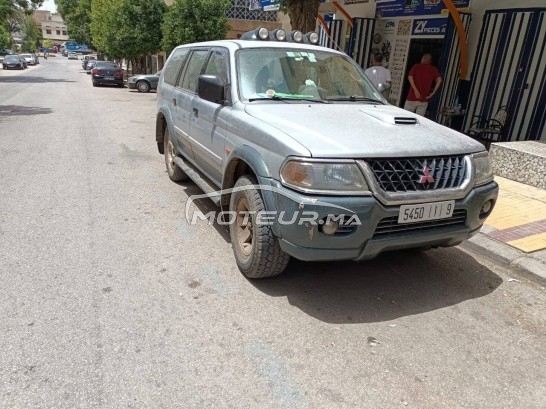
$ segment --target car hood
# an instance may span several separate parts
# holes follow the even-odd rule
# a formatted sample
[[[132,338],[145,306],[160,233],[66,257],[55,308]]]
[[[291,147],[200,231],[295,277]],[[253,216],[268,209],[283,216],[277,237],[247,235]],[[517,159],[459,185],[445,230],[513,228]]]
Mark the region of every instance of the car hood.
[[[308,149],[314,157],[396,157],[450,155],[471,153],[483,151],[483,145],[460,133],[405,110],[389,105],[380,105],[356,103],[339,104],[297,103],[285,103],[280,101],[271,103],[261,103],[247,104],[245,109],[248,114],[267,123],[292,137]]]

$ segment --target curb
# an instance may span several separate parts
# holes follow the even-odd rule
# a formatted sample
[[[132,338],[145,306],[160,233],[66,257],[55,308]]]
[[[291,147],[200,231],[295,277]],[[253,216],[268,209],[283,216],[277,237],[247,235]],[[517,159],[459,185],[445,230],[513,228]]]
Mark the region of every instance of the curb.
[[[460,244],[459,247],[463,249],[480,255],[494,262],[504,266],[517,269],[520,273],[537,282],[542,285],[546,285],[546,250],[539,251],[531,253],[525,253],[505,243],[490,238],[485,234],[480,232],[472,238]]]

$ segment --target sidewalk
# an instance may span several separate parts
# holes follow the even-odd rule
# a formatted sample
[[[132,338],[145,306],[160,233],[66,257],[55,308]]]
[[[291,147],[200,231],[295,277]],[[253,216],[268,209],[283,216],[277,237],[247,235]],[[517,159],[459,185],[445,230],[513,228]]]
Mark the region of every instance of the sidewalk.
[[[479,233],[475,237],[461,245],[464,248],[481,254],[501,263],[516,267],[540,280],[546,282],[546,191],[544,190],[496,176],[495,181],[501,186],[496,206]]]

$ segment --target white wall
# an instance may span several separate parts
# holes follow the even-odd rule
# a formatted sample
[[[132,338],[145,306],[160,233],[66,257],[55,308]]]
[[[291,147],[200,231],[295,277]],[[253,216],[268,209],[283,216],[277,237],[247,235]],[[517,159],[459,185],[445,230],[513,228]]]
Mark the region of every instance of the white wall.
[[[520,0],[516,1],[512,0],[471,0],[470,5],[470,12],[472,15],[472,21],[469,32],[468,43],[469,58],[468,73],[470,77],[473,66],[478,47],[480,32],[481,32],[483,17],[487,10],[511,9],[524,8],[546,8],[546,0]]]

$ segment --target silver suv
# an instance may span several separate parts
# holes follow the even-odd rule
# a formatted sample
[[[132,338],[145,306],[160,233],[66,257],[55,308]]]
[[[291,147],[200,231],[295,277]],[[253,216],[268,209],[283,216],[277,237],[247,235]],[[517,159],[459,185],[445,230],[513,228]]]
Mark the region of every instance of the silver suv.
[[[178,182],[192,179],[223,212],[221,218],[207,213],[206,218],[229,225],[235,259],[241,272],[250,279],[282,274],[291,256],[303,260],[367,260],[389,250],[454,246],[476,234],[494,207],[498,192],[487,153],[482,145],[462,134],[388,104],[354,61],[342,53],[316,45],[317,34],[261,29],[246,34],[239,40],[228,40],[182,45],[172,51],[159,80],[157,102],[156,136],[159,152],[164,155],[169,178]],[[200,215],[191,218],[193,222],[205,219]]]

